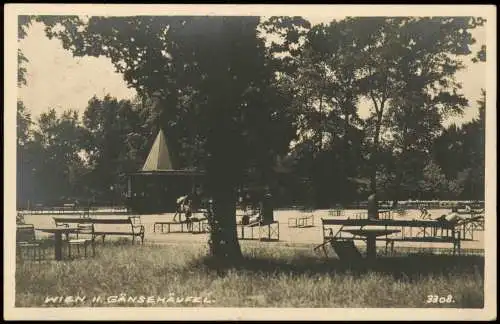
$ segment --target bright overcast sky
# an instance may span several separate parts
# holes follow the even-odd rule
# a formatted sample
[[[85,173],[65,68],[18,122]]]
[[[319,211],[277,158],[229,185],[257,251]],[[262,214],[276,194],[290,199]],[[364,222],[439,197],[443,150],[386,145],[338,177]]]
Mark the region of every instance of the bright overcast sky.
[[[61,111],[69,109],[74,109],[83,113],[89,99],[93,96],[103,97],[104,93],[120,99],[132,99],[135,95],[135,90],[128,88],[121,75],[115,72],[112,63],[108,58],[82,57],[73,57],[71,53],[63,49],[60,41],[56,39],[49,40],[45,35],[42,24],[36,23],[29,28],[27,37],[20,44],[20,48],[29,61],[27,65],[27,85],[19,90],[19,95],[34,117],[51,108]],[[469,58],[465,58],[467,68],[457,74],[457,79],[463,83],[463,92],[469,100],[470,108],[466,110],[462,121],[469,121],[477,115],[477,107],[476,102],[479,98],[481,88],[486,88],[486,63],[471,63]],[[477,42],[473,49],[474,54],[486,40],[485,28],[479,28],[472,33]],[[331,21],[332,17],[328,19],[311,17],[304,17],[314,24]],[[368,107],[361,107],[360,112],[363,117],[368,111]]]

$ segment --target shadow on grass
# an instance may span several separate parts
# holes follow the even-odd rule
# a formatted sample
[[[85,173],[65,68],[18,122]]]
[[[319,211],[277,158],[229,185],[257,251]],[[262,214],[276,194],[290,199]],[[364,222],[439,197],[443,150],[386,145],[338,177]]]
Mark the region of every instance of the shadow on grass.
[[[188,265],[192,270],[193,267],[209,271],[217,271],[218,275],[223,275],[229,270],[234,270],[254,272],[276,275],[283,273],[298,275],[304,274],[308,275],[323,274],[335,275],[348,273],[354,276],[364,275],[370,273],[377,273],[390,275],[397,279],[404,278],[408,280],[417,279],[422,276],[431,275],[455,275],[463,273],[479,274],[484,280],[484,256],[460,256],[415,254],[411,255],[390,257],[380,257],[375,260],[370,261],[363,259],[356,262],[347,262],[343,260],[335,259],[326,260],[311,256],[301,256],[290,259],[275,259],[270,257],[246,256],[237,262],[223,264],[213,257],[203,257],[194,261]]]

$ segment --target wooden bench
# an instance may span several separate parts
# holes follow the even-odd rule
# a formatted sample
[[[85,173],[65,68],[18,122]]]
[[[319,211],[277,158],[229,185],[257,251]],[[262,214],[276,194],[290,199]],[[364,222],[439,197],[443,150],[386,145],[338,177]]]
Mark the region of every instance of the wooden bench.
[[[132,236],[132,242],[134,242],[136,236],[141,238],[142,245],[144,241],[145,229],[143,224],[142,224],[139,216],[130,216],[126,218],[115,218],[111,219],[99,218],[91,218],[94,226],[98,224],[118,225],[122,224],[126,225],[130,225],[130,231],[123,231],[95,230],[95,235],[101,236],[104,243],[105,235],[116,235],[125,236],[129,235]]]
[[[177,222],[171,221],[161,221],[153,223],[153,231],[156,232],[159,226],[161,233],[165,233],[165,226],[167,226],[167,230],[166,233],[184,233],[199,234],[208,232],[208,219],[204,217],[200,218],[193,217],[188,221],[181,221]],[[180,230],[172,230],[173,225],[174,227],[180,226]]]
[[[379,219],[393,219],[393,214],[391,209],[383,209],[378,211],[378,215]]]
[[[367,219],[368,217],[368,213],[366,212],[358,212],[354,214],[354,219]]]
[[[94,237],[98,236],[102,236],[102,240],[104,241],[106,236],[109,235],[132,236],[132,241],[134,242],[136,237],[140,237],[143,244],[145,232],[144,225],[142,224],[139,216],[129,216],[126,218],[100,218],[92,217],[88,218],[64,217],[53,217],[57,227],[58,226],[64,226],[68,227],[72,224],[81,224],[90,223],[94,225]],[[95,225],[129,225],[128,231],[120,230],[104,230],[95,228]]]
[[[65,203],[67,204],[63,204],[63,209],[70,210],[74,210],[76,208],[76,204],[72,203]]]
[[[330,215],[328,216],[335,217],[340,217],[345,215],[345,211],[342,209],[331,209],[333,210],[329,210],[328,214]]]
[[[188,222],[184,221],[175,222],[173,221],[162,221],[160,222],[155,222],[153,225],[153,230],[156,234],[157,230],[156,231],[157,227],[159,227],[161,233],[165,233],[164,227],[167,226],[167,230],[166,233],[182,233],[189,232],[188,227]],[[176,231],[173,231],[171,227],[172,225],[176,226],[180,226],[180,230]],[[184,225],[186,225],[186,232],[184,229]]]
[[[288,226],[289,228],[293,227],[298,228],[310,227],[314,227],[314,213],[310,215],[290,218],[288,220]]]
[[[243,240],[250,240],[273,241],[279,241],[279,223],[276,221],[266,223],[259,221],[244,225],[240,223],[236,225],[240,230],[240,232],[237,231],[238,239]],[[250,229],[250,236],[245,236],[245,229]],[[257,228],[257,231],[253,230]]]
[[[391,253],[395,252],[394,251],[394,242],[409,242],[432,243],[448,243],[453,245],[453,254],[457,253],[460,254],[461,244],[462,239],[459,231],[453,231],[451,237],[450,235],[436,236],[437,237],[430,236],[424,237],[426,236],[400,237],[380,239],[386,242],[386,254],[389,244],[391,247]]]

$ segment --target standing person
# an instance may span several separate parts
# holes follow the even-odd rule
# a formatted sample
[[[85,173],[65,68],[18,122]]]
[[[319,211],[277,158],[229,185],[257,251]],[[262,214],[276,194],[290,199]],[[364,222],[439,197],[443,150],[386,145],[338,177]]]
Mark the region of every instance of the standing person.
[[[188,196],[186,195],[185,195],[178,198],[177,197],[176,204],[176,211],[174,215],[173,220],[175,222],[177,218],[177,215],[179,215],[179,221],[181,221],[181,214],[185,212],[184,211],[185,207],[184,207]]]
[[[214,224],[215,219],[214,218],[214,214],[213,201],[210,197],[207,202],[206,214],[205,214],[208,220],[210,225],[213,226]]]
[[[249,225],[250,223],[250,216],[247,211],[249,206],[248,193],[239,189],[238,192],[239,197],[240,207],[243,212],[243,215],[241,221],[241,225]]]
[[[196,186],[189,198],[190,202],[190,207],[193,213],[194,212],[198,212],[198,211],[201,207],[201,202],[202,190],[200,186]]]
[[[193,217],[193,213],[197,213],[199,211],[201,203],[201,188],[197,186],[192,190],[192,191],[187,197],[187,202],[185,208],[185,213],[188,230],[191,231],[192,229],[192,222],[197,220],[197,218]]]
[[[244,201],[243,194],[241,189],[238,189],[237,191],[237,195],[238,203],[237,208],[241,208],[239,209],[244,210]]]
[[[244,214],[242,217],[241,224],[244,225],[248,225],[250,222],[250,216],[248,214]]]
[[[191,220],[193,210],[192,207],[192,200],[193,199],[190,198],[186,199],[186,204],[184,205],[185,219],[185,220],[187,224],[188,231],[191,231],[192,229],[192,218]]]
[[[250,192],[247,191],[245,195],[244,201],[245,211],[246,213],[249,208],[254,209],[253,202],[251,197]]]
[[[378,210],[376,194],[374,193],[368,197],[368,218],[371,219],[378,219]]]
[[[272,196],[270,192],[268,187],[266,187],[265,193],[261,202],[261,221],[265,224],[269,224],[273,223],[274,219],[273,215]]]

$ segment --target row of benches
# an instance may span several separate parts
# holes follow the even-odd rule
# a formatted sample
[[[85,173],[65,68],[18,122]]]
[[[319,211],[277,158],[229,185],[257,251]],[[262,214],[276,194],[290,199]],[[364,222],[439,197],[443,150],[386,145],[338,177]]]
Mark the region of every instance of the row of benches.
[[[467,205],[471,207],[471,208],[480,209],[484,208],[484,201],[428,201],[419,200],[421,201],[398,201],[398,207],[406,209],[418,209],[424,207],[430,209],[447,209],[455,207],[459,208]],[[362,202],[355,203],[345,206],[349,209],[365,209],[369,206],[367,200]],[[392,208],[393,205],[392,202],[383,201],[379,201],[377,205],[381,208]]]
[[[110,208],[103,207],[85,206],[73,204],[65,204],[61,206],[47,207],[37,207],[19,211],[23,213],[35,215],[38,214],[66,214],[70,215],[77,214],[101,213],[112,214],[121,214],[129,212],[127,207],[108,207]]]
[[[279,240],[279,223],[277,222],[268,223],[256,222],[257,223],[245,224],[246,225],[240,223],[236,225],[237,229],[238,239],[245,240],[264,240],[275,241]],[[189,221],[190,222],[182,221],[178,222],[168,221],[155,222],[153,225],[153,231],[156,232],[158,231],[162,233],[190,233],[194,234],[209,233],[209,226],[208,219],[204,218],[196,218]]]
[[[89,225],[90,233],[93,239],[101,235],[103,242],[104,242],[106,236],[114,235],[127,236],[131,236],[134,243],[136,237],[141,239],[141,243],[144,243],[145,230],[144,226],[141,222],[141,217],[133,215],[125,218],[103,218],[85,217],[81,218],[69,217],[52,217],[57,227],[76,227],[84,225]],[[126,225],[114,230],[109,226],[106,230],[100,229],[96,229],[96,225]]]
[[[84,217],[80,218],[72,217],[52,217],[57,227],[63,226],[66,227],[77,227],[83,224],[90,224],[93,237],[101,236],[103,241],[107,235],[118,235],[122,236],[127,235],[132,236],[133,240],[138,236],[144,242],[145,229],[139,216],[129,216],[126,218],[104,218]],[[161,231],[164,234],[166,226],[166,233],[172,233],[187,232],[195,234],[205,233],[209,232],[208,218],[193,218],[188,222],[184,221],[180,222],[164,221],[158,221],[153,224],[153,232]],[[240,239],[260,239],[279,240],[279,223],[277,222],[266,224],[261,222],[247,225],[237,224],[239,229]],[[129,225],[126,227],[121,227],[117,230],[110,227],[103,229],[96,228],[95,225]],[[258,232],[253,231],[258,227]]]

